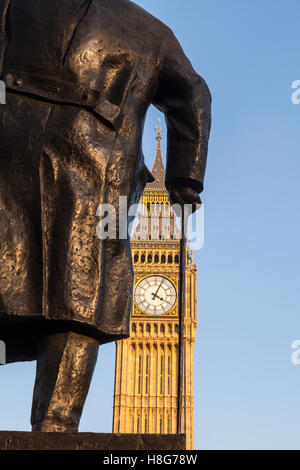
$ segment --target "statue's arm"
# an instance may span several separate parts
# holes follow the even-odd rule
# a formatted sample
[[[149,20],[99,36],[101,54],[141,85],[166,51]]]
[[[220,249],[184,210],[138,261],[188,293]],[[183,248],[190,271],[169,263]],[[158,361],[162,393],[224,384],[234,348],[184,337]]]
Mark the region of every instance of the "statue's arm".
[[[175,188],[190,188],[192,192],[199,193],[203,190],[203,183],[206,165],[208,145],[211,123],[211,97],[210,92],[204,80],[196,73],[173,34],[171,33],[164,50],[164,56],[160,72],[156,96],[153,104],[165,113],[167,128],[167,161],[166,186],[171,191]]]

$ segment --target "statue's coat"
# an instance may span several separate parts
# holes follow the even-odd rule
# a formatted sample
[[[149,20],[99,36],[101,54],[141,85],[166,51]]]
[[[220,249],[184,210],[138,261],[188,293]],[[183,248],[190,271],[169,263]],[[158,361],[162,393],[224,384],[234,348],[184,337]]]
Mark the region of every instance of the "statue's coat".
[[[102,343],[129,336],[133,275],[129,240],[100,241],[95,232],[99,219],[95,214],[100,203],[111,203],[118,207],[119,196],[127,196],[129,204],[137,202],[145,185],[152,177],[145,166],[141,146],[144,119],[149,105],[153,104],[165,113],[168,131],[166,186],[186,185],[202,192],[210,127],[210,93],[203,79],[195,72],[170,29],[129,0],[0,0],[1,38],[0,48],[1,76],[7,87],[7,104],[0,107],[0,337],[6,341],[9,361],[35,358],[35,339],[45,330],[69,328],[94,337]]]

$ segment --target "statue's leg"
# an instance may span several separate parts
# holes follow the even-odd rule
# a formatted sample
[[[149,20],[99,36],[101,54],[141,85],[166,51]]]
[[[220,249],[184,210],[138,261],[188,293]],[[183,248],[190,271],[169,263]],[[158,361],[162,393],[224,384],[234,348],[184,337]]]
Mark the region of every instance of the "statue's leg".
[[[38,348],[36,377],[33,398],[31,421],[33,431],[56,432],[77,432],[79,423],[97,359],[99,344],[95,339],[72,332],[53,334],[46,336],[41,340]]]

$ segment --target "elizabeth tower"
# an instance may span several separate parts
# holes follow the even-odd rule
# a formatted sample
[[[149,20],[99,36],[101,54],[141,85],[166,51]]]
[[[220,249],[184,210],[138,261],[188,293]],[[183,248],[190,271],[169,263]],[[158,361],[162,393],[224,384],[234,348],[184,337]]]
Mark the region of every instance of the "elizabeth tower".
[[[161,130],[160,123],[157,129],[156,156],[152,171],[155,181],[146,185],[142,196],[139,220],[131,238],[131,243],[135,278],[130,338],[116,342],[116,360],[114,406],[113,433],[160,433],[169,434],[176,433],[177,409],[177,362],[179,325],[178,310],[180,235],[164,183],[165,175],[161,151]],[[193,449],[194,434],[193,399],[193,356],[197,323],[196,306],[196,266],[193,262],[193,253],[189,248],[186,254],[185,313],[182,417],[181,432],[186,434],[187,449]]]

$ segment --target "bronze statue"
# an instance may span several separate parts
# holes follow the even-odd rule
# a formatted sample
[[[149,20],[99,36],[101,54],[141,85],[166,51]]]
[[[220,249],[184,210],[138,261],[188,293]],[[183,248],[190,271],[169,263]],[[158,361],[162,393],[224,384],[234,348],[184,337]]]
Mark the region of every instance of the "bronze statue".
[[[1,78],[6,84],[6,105],[0,105],[0,338],[6,342],[7,362],[38,360],[31,419],[32,429],[36,431],[76,431],[96,362],[99,344],[128,337],[132,294],[133,274],[129,239],[99,240],[96,234],[98,219],[96,212],[100,203],[109,203],[118,208],[119,196],[128,196],[128,205],[138,201],[145,185],[152,177],[145,165],[141,147],[143,124],[148,107],[152,103],[165,114],[168,132],[167,174],[166,183],[172,202],[198,203],[203,186],[210,126],[210,93],[203,79],[197,75],[170,29],[130,0],[0,0],[0,66]]]

